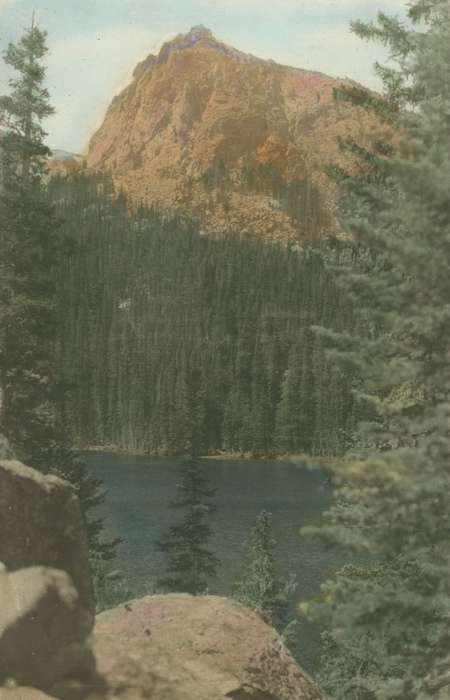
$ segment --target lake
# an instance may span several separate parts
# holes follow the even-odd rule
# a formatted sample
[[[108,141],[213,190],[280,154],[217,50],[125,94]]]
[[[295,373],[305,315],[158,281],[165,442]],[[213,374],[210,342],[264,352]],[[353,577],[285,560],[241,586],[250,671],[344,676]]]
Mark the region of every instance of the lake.
[[[327,476],[319,469],[310,470],[305,465],[288,462],[237,460],[205,460],[201,463],[210,483],[217,491],[215,501],[219,510],[213,517],[214,538],[210,545],[222,562],[218,579],[211,581],[211,593],[228,595],[245,554],[245,542],[259,512],[264,509],[272,513],[280,572],[286,575],[295,574],[298,581],[297,595],[299,600],[305,600],[317,594],[321,583],[344,563],[343,553],[336,549],[331,549],[319,542],[301,537],[299,531],[302,526],[320,523],[323,513],[331,503],[331,489]],[[164,570],[164,556],[156,546],[157,540],[178,515],[175,511],[168,509],[168,504],[174,497],[180,459],[96,453],[88,453],[86,457],[91,473],[102,480],[108,493],[102,513],[106,518],[108,534],[121,537],[124,541],[119,549],[117,566],[127,578],[133,590],[142,591],[154,584]],[[306,621],[302,623],[300,650],[301,661],[306,670],[314,671],[318,650],[318,631]]]

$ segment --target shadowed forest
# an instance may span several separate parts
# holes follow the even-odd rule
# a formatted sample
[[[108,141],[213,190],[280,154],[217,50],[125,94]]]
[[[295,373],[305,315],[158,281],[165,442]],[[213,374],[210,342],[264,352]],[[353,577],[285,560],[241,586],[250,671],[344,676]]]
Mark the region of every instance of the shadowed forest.
[[[197,373],[195,401],[199,412],[201,452],[275,453],[339,454],[342,450],[355,422],[352,394],[352,377],[327,359],[321,337],[313,333],[310,326],[328,326],[340,331],[352,328],[352,306],[340,291],[324,262],[348,258],[350,250],[336,250],[326,243],[306,246],[264,245],[250,237],[230,236],[218,239],[200,235],[195,224],[165,217],[145,208],[131,215],[125,197],[114,198],[110,180],[80,176],[67,182],[65,178],[53,178],[49,184],[50,198],[63,222],[61,233],[75,244],[72,253],[66,257],[57,281],[61,303],[61,363],[65,379],[72,388],[66,412],[79,445],[107,445],[165,454],[182,453],[186,440],[192,373]]]

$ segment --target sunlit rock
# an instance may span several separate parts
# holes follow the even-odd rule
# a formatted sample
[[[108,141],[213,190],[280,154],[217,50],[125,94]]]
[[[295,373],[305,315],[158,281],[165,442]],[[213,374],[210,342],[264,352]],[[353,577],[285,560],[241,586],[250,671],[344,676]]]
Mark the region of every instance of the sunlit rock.
[[[93,645],[98,671],[107,686],[103,696],[111,699],[156,700],[224,700],[230,697],[239,700],[320,700],[321,696],[317,687],[300,669],[282,643],[279,635],[253,612],[228,599],[212,596],[174,595],[145,597],[98,615],[93,637]],[[91,700],[99,695],[92,689]]]

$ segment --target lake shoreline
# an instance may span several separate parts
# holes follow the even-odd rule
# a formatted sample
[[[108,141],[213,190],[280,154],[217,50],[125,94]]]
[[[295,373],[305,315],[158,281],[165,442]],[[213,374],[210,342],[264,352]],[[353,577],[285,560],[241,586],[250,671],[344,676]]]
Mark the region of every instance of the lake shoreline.
[[[268,453],[268,454],[252,452],[219,452],[201,455],[201,460],[218,461],[265,461],[298,463],[317,464],[325,467],[335,463],[341,458],[337,456],[316,456],[299,453]],[[123,448],[116,445],[91,445],[78,448],[83,452],[118,455],[173,458],[179,458],[183,456],[182,454],[166,451],[155,451],[133,448]]]

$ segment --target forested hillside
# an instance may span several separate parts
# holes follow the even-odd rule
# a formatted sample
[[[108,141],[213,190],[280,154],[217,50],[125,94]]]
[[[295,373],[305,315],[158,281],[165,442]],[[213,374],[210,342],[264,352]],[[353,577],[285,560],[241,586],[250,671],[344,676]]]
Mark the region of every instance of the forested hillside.
[[[343,301],[323,263],[323,249],[265,244],[248,237],[213,238],[201,235],[194,223],[162,217],[148,208],[131,214],[124,196],[115,197],[112,184],[105,176],[89,177],[51,178],[48,188],[62,222],[62,233],[75,241],[60,276],[61,331],[60,361],[71,389],[67,412],[80,445],[111,445],[169,453],[183,450],[187,420],[194,409],[201,426],[204,452],[221,450],[260,453],[301,451],[318,454],[339,452],[354,418],[350,382],[342,368],[333,367],[325,357],[321,339],[310,330],[311,325],[320,324],[342,330],[352,325],[352,310]],[[190,388],[194,372],[198,375],[195,406]]]

